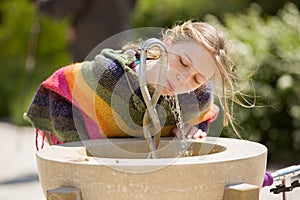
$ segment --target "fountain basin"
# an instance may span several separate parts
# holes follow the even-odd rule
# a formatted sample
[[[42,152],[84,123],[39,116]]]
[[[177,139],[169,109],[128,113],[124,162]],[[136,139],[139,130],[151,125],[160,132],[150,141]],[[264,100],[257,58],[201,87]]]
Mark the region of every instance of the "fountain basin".
[[[55,145],[48,147],[37,152],[37,161],[40,180],[44,193],[48,190],[58,188],[61,186],[70,186],[78,188],[81,193],[82,199],[179,199],[223,199],[224,191],[225,186],[230,184],[245,183],[261,186],[263,182],[264,174],[266,169],[267,151],[266,147],[257,143],[243,140],[208,137],[204,140],[188,140],[195,155],[188,157],[183,157],[177,158],[178,152],[178,141],[169,138],[161,140],[159,152],[160,159],[144,159],[147,155],[147,147],[144,139],[109,139],[95,140]]]

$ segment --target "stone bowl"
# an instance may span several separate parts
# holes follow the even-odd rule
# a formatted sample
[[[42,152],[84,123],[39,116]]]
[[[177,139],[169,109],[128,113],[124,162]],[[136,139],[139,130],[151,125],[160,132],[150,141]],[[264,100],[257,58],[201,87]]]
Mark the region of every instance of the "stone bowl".
[[[77,187],[80,191],[82,199],[86,200],[101,199],[140,199],[205,199],[222,200],[224,195],[224,188],[229,185],[233,184],[244,183],[255,185],[261,187],[266,169],[267,151],[266,147],[258,143],[244,140],[212,137],[207,137],[204,139],[187,141],[189,148],[194,154],[188,157],[182,157],[178,156],[181,149],[180,141],[172,138],[161,138],[160,147],[158,151],[160,158],[154,159],[146,159],[148,154],[145,140],[129,138],[121,139],[111,139],[91,140],[50,146],[37,152],[37,162],[40,181],[45,194],[50,190],[64,186]]]

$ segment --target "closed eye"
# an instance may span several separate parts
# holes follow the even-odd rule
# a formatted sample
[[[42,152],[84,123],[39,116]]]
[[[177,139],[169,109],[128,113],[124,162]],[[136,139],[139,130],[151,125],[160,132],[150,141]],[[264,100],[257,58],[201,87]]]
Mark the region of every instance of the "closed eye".
[[[188,67],[188,65],[184,59],[180,56],[177,57],[179,57],[179,61],[184,67]]]
[[[197,84],[202,84],[206,81],[203,75],[199,74],[198,74],[194,76],[194,79]]]

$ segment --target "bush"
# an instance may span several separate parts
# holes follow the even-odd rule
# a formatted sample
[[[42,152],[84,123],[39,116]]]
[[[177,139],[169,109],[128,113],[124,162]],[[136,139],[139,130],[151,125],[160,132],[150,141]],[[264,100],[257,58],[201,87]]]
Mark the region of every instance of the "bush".
[[[263,18],[261,8],[255,4],[248,10],[247,14],[235,15],[227,14],[224,19],[225,25],[222,25],[214,16],[207,16],[207,21],[215,24],[224,30],[232,42],[231,48],[229,48],[231,56],[240,68],[238,73],[243,74],[255,71],[253,78],[253,83],[244,88],[247,94],[253,94],[253,88],[256,93],[258,106],[254,109],[246,109],[236,106],[236,116],[242,128],[241,132],[244,137],[263,143],[269,148],[269,162],[299,162],[296,159],[300,152],[300,36],[300,17],[298,9],[294,4],[288,3],[280,10],[276,16],[270,16]],[[232,136],[232,131],[228,130],[223,134]]]
[[[150,26],[156,26],[160,27],[171,26],[175,21],[193,18],[196,19],[201,18],[208,13],[213,14],[217,16],[221,16],[227,12],[230,12],[239,10],[246,9],[248,4],[248,0],[238,0],[240,1],[232,0],[224,0],[221,4],[217,1],[195,0],[163,0],[165,1],[157,0],[138,0],[133,17],[133,21],[135,26],[139,27]]]
[[[222,2],[218,1],[196,0],[163,0],[165,1],[157,0],[138,0],[136,4],[135,9],[133,15],[133,21],[135,26],[139,27],[152,26],[163,27],[167,26],[170,27],[176,21],[180,21],[188,19],[202,19],[205,15],[210,14],[219,17],[219,19],[223,20],[223,16],[227,13],[244,13],[250,5],[251,3],[255,2],[260,5],[263,9],[263,14],[276,14],[278,10],[282,8],[287,1],[285,0],[269,1],[271,0],[223,0]],[[294,3],[298,6],[300,6],[300,0],[289,0]]]
[[[56,69],[63,63],[67,63],[71,60],[67,50],[66,35],[66,29],[68,26],[68,21],[54,21],[37,13],[36,7],[29,0],[17,0],[13,1],[7,0],[2,0],[0,6],[1,19],[0,26],[0,46],[3,48],[0,52],[0,59],[2,66],[0,70],[0,117],[5,117],[10,116],[10,120],[17,124],[24,124],[23,115],[27,108],[39,84]]]

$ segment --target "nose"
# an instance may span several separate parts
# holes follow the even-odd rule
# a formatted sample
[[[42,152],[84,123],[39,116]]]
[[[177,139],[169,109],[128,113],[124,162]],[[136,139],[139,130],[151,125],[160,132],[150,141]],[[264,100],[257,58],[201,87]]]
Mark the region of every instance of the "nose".
[[[179,74],[179,72],[176,76],[177,81],[182,84],[189,83],[190,82],[189,77],[188,75],[184,74]]]
[[[177,81],[181,82],[183,78],[180,74],[177,74],[176,77]]]
[[[182,71],[176,74],[176,79],[181,82],[190,82],[192,78],[197,72],[198,71],[190,69],[188,70]]]

